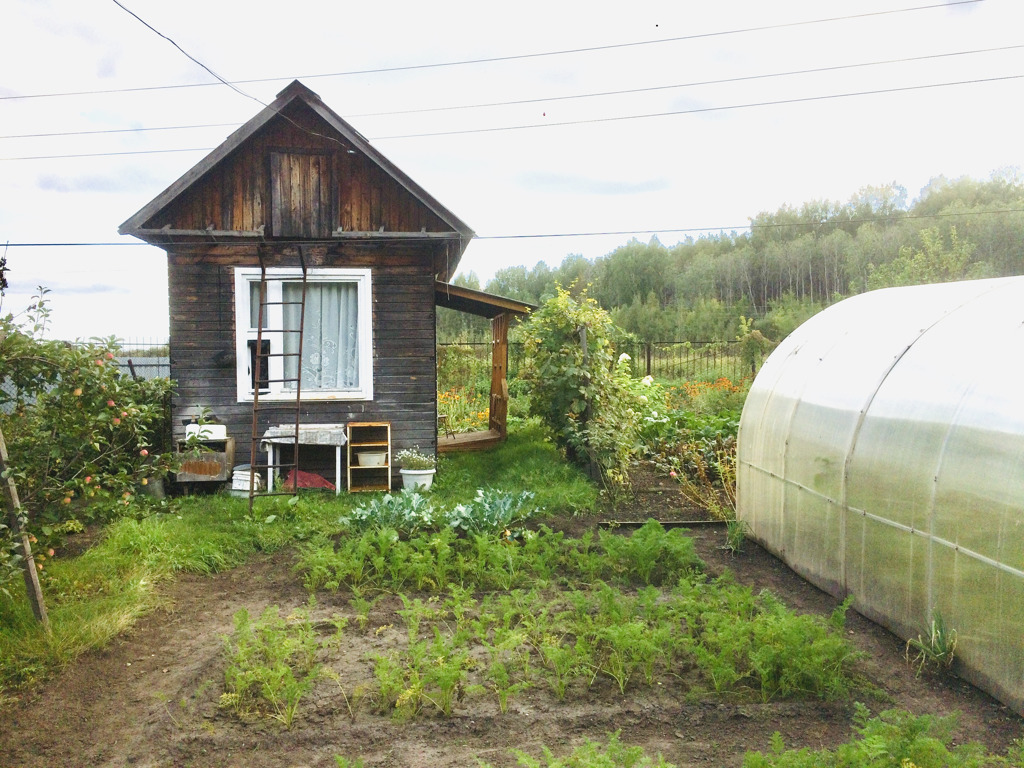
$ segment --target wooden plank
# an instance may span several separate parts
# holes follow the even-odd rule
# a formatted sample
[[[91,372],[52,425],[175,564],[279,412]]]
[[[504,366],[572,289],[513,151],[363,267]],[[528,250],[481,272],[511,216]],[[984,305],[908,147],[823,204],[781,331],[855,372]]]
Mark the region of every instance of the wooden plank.
[[[338,225],[345,230],[351,230],[355,228],[353,217],[353,197],[352,193],[353,187],[354,161],[346,151],[338,154],[339,172],[339,216]]]
[[[497,431],[490,430],[478,432],[457,433],[453,436],[442,436],[437,441],[437,449],[439,453],[444,453],[485,450],[499,445],[503,439]]]
[[[271,153],[270,157],[271,229],[271,235],[279,236],[283,233],[284,219],[286,212],[284,199],[285,195],[282,165],[283,159],[281,153]]]

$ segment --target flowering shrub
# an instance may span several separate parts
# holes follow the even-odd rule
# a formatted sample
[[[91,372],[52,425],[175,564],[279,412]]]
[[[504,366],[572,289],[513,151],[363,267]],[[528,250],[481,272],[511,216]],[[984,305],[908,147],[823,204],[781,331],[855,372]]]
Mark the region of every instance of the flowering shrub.
[[[423,470],[434,469],[436,466],[436,460],[434,456],[420,451],[418,446],[398,451],[395,456],[395,460],[399,463],[402,469],[413,470]]]
[[[670,407],[679,410],[688,410],[703,414],[711,414],[726,410],[741,410],[751,380],[748,378],[735,382],[724,376],[712,381],[686,381],[666,389],[667,402]]]
[[[448,427],[455,432],[467,432],[487,429],[489,419],[488,396],[468,388],[452,387],[443,391],[438,391],[438,411],[446,415],[448,419]]]
[[[0,319],[0,377],[15,394],[0,390],[0,421],[7,443],[11,469],[26,516],[27,529],[45,543],[70,521],[83,518],[102,518],[130,504],[137,488],[170,470],[171,455],[162,441],[171,384],[168,379],[136,380],[122,376],[114,360],[117,347],[114,338],[79,346],[43,339],[48,310],[42,293],[28,313],[24,328],[10,315]]]

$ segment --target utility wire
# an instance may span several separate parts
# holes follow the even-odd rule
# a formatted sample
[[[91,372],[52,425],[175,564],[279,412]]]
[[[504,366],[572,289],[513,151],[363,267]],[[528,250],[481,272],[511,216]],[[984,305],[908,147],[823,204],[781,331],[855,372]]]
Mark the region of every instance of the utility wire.
[[[186,51],[171,38],[156,29],[122,4],[119,0],[112,0],[115,4],[156,34],[169,42],[179,51],[190,60],[215,77],[218,81],[244,97],[253,100],[265,108],[269,105],[257,98],[243,91],[235,85],[225,79],[205,64],[194,57]],[[346,145],[334,136],[325,135],[307,128],[299,124],[279,110],[274,110],[278,115],[298,129],[308,135],[328,140],[341,146]],[[181,150],[166,150],[170,151],[183,151]]]
[[[194,57],[185,50],[172,39],[155,28],[121,3],[119,0],[112,0],[113,3],[138,21],[150,30],[171,44],[181,53],[194,63],[211,75],[217,80],[245,98],[253,100],[265,106],[259,99],[243,91],[217,73],[208,66]]]
[[[1024,74],[1011,75],[952,82],[928,84],[832,94],[729,105],[667,111],[652,113],[526,124],[485,128],[389,135],[373,137],[373,141],[460,135],[567,126],[573,125],[606,123],[681,115],[706,113],[758,107],[775,106],[863,96],[887,94],[902,92],[1012,80],[1024,78]]]
[[[721,226],[649,228],[555,233],[532,233],[485,235],[478,235],[473,238],[479,241],[618,236],[644,234],[738,232],[757,229],[781,229],[803,227],[839,226],[851,224],[892,223],[903,221],[957,218],[968,216],[997,215],[1019,213],[1024,213],[1024,208],[1001,208],[927,214],[913,214],[902,211],[888,217],[865,217],[819,221],[757,224],[750,222],[741,225]],[[6,243],[5,248],[80,247],[144,247],[152,244],[127,241],[107,242],[36,242]],[[322,240],[289,240],[289,244],[324,244]],[[406,236],[405,240],[415,240]]]
[[[368,117],[389,116],[490,108],[632,94],[760,80],[906,63],[954,57],[1022,49],[1024,44],[950,52],[911,57],[864,62],[778,72],[748,75],[676,84],[607,91],[496,102],[374,112],[345,115],[345,119]],[[0,139],[19,139],[148,132],[229,127],[238,127],[238,123],[209,124],[89,130],[0,136]]]
[[[898,87],[758,102],[667,111],[653,113],[537,123],[444,131],[389,135],[370,137],[370,141],[375,141],[491,133],[520,130],[627,121],[673,116],[813,102],[844,98],[870,96],[948,87],[1007,81],[1024,78],[1024,73],[988,78]],[[142,154],[211,151],[212,147],[157,150],[144,150],[113,152],[7,157],[0,157],[0,161],[36,160],[102,157]]]
[[[232,86],[262,83],[375,74],[514,61],[653,45],[822,24],[935,9],[946,9],[950,7],[978,3],[984,0],[954,0],[948,2],[842,16],[695,34],[676,37],[561,50],[442,62],[429,63],[284,77],[244,79],[228,82],[186,53],[171,41],[183,53],[217,78],[217,82],[177,84],[126,88],[0,96],[0,100],[12,100],[114,94],[214,86],[222,84]],[[130,10],[121,6],[125,10],[135,16]],[[238,91],[248,98],[253,97]]]
[[[685,88],[727,84],[765,79],[787,77],[914,62],[959,56],[1014,50],[1024,48],[1024,44],[1018,44],[991,48],[933,54],[911,57],[803,69],[741,76],[676,84],[597,92],[497,102],[362,113],[346,115],[346,119],[368,117],[389,116],[511,106],[559,101],[633,94]]]
[[[50,138],[58,137],[116,134],[199,129],[222,128],[227,127],[236,128],[241,124],[237,123],[230,123],[201,124],[172,126],[123,128],[57,132],[0,136],[0,139]]]

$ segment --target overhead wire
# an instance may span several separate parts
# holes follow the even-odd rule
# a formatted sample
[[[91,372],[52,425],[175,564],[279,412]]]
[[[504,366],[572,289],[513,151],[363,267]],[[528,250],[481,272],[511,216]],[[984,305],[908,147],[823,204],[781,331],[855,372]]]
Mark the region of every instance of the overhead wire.
[[[35,94],[1,95],[0,101],[9,100],[99,95],[216,86],[221,84],[230,85],[245,85],[272,82],[389,73],[414,70],[473,65],[576,54],[710,38],[731,35],[775,30],[936,9],[946,9],[956,6],[976,4],[984,0],[950,0],[946,2],[842,16],[782,23],[687,35],[674,37],[533,53],[518,54],[443,62],[415,64],[283,77],[259,78],[235,80],[230,83],[196,60],[171,40],[175,46],[216,78],[218,82],[170,84],[166,85]],[[169,40],[166,36],[154,29],[153,31]]]
[[[743,109],[815,102],[835,99],[879,95],[939,88],[1008,81],[1024,78],[1024,74],[1009,75],[950,82],[925,84],[784,99],[666,111],[651,113],[535,123],[442,131],[387,135],[369,137],[369,141],[379,141],[490,133],[577,125],[606,123]],[[157,150],[148,150],[7,157],[0,157],[0,161],[39,160],[101,157],[168,152],[212,151],[212,147]],[[296,126],[314,135],[330,138],[304,128]]]
[[[253,100],[265,106],[259,99],[243,91],[221,76],[207,65],[190,54],[173,39],[158,30],[120,2],[120,0],[112,0],[113,3],[138,21],[160,37],[167,41],[186,57],[211,75],[217,80],[245,98]]]
[[[880,60],[732,77],[665,85],[650,86],[616,90],[492,102],[348,114],[344,115],[345,119],[404,115],[491,108],[636,94],[714,85],[721,85],[767,79],[780,78],[931,60],[1023,49],[1024,44],[1011,45],[963,51],[954,51],[910,57]],[[231,127],[238,127],[239,123],[215,123],[207,124],[122,128],[6,135],[0,135],[0,139],[20,139],[150,132]]]
[[[601,237],[646,234],[669,234],[742,232],[746,230],[800,228],[876,223],[896,223],[902,221],[925,220],[1020,213],[1024,213],[1024,208],[999,208],[992,209],[916,214],[902,211],[891,216],[860,217],[819,221],[755,223],[751,222],[741,225],[719,226],[678,227],[623,229],[612,230],[551,233],[529,233],[486,235],[477,235],[472,239],[483,241],[583,237]],[[162,247],[151,243],[125,241],[110,241],[106,242],[44,242],[6,243],[5,248],[82,247]],[[290,244],[324,244],[324,239],[288,240]],[[166,244],[173,245],[175,240],[172,234]],[[403,240],[416,240],[412,237],[403,237]],[[379,233],[386,238],[388,233]]]
[[[160,37],[166,40],[190,60],[215,77],[218,81],[245,98],[253,100],[265,108],[270,106],[255,96],[245,92],[221,76],[207,65],[190,54],[174,40],[158,30],[122,4],[119,0],[111,1]],[[319,133],[301,125],[279,110],[274,110],[278,115],[290,123],[297,129],[309,135],[333,142],[344,147],[345,143],[334,136]],[[180,150],[167,150],[171,151],[182,151]]]

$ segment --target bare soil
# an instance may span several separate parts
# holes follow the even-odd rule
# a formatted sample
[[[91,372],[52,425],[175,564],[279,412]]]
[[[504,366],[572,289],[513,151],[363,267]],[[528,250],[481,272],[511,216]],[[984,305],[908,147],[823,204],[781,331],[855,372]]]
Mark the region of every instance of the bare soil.
[[[816,700],[762,702],[694,693],[683,678],[620,693],[613,682],[599,680],[585,695],[559,703],[546,689],[534,688],[515,697],[507,714],[501,715],[494,695],[467,697],[448,719],[428,714],[410,722],[396,722],[358,699],[351,710],[336,681],[321,679],[305,699],[290,731],[272,719],[242,720],[218,706],[225,665],[223,638],[231,633],[233,613],[244,607],[255,617],[268,605],[279,605],[282,613],[306,605],[309,598],[293,568],[294,552],[282,551],[213,577],[186,575],[165,587],[169,608],[152,614],[105,649],[88,654],[0,715],[0,768],[51,768],[89,766],[243,766],[247,768],[336,766],[335,755],[363,759],[367,767],[446,768],[478,765],[478,759],[499,767],[517,765],[511,747],[538,754],[543,743],[560,755],[582,742],[620,730],[623,743],[638,744],[678,766],[738,766],[746,750],[767,750],[772,733],[779,731],[789,746],[830,747],[849,739],[853,702],[827,703]],[[939,715],[960,712],[957,739],[980,741],[999,754],[1024,733],[1024,722],[1010,710],[956,677],[916,676],[904,659],[904,644],[895,636],[851,611],[846,624],[851,642],[869,655],[857,667],[867,686],[859,698],[875,712],[894,707]],[[723,527],[701,524],[690,529],[711,575],[730,569],[740,583],[771,590],[798,612],[830,613],[838,602],[807,583],[752,542],[736,557],[723,550]],[[372,627],[402,624],[393,612],[400,604],[383,600],[372,613],[370,632],[346,631],[352,643],[331,655],[330,666],[341,673],[348,694],[373,678],[367,654],[384,650],[394,629],[377,634]],[[601,519],[677,519],[683,516],[677,491],[653,478],[646,478],[633,501]],[[346,594],[319,594],[314,618],[349,613]],[[575,535],[598,521],[575,518],[555,522]]]

